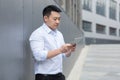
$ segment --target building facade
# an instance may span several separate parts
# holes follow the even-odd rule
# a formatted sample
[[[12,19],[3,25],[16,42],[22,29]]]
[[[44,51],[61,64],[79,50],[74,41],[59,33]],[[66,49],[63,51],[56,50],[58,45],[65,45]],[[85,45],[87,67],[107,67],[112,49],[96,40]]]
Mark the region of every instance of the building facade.
[[[82,5],[82,0],[55,0],[58,4],[59,5],[60,5],[68,16],[74,23],[74,24],[78,26],[78,28],[83,28],[81,27],[80,27],[82,23],[81,24],[82,20],[81,22],[82,18],[81,14],[82,12],[81,13],[82,9],[82,7],[81,3]]]
[[[111,43],[120,43],[120,1],[118,0],[72,0],[66,1],[68,0],[55,0],[65,11],[66,13],[71,19],[79,28],[83,29],[84,34],[85,38],[86,44],[97,44],[104,43],[102,44]],[[83,21],[80,21],[81,20]]]
[[[84,31],[84,34],[86,38],[86,42],[87,44],[94,43],[92,44],[97,43],[120,43],[120,1],[118,0],[82,0],[82,7],[83,5],[82,14],[82,27]]]

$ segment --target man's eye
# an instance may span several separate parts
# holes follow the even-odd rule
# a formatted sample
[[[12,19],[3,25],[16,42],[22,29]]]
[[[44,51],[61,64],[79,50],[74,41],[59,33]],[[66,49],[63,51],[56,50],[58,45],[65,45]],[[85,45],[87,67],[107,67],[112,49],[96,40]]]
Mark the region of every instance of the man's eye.
[[[54,20],[57,20],[55,17]]]
[[[57,18],[57,20],[60,20],[60,18]]]
[[[53,20],[60,20],[60,18],[56,18]]]

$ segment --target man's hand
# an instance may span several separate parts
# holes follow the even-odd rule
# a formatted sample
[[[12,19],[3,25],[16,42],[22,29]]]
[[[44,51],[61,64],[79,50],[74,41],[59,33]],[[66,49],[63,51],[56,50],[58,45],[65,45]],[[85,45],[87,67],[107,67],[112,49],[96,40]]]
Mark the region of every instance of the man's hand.
[[[60,49],[61,53],[65,53],[67,55],[65,56],[70,56],[71,52],[75,51],[76,45],[77,44],[66,44],[62,45]]]
[[[72,45],[70,44],[66,44],[62,45],[60,49],[61,53],[65,53],[69,50]]]

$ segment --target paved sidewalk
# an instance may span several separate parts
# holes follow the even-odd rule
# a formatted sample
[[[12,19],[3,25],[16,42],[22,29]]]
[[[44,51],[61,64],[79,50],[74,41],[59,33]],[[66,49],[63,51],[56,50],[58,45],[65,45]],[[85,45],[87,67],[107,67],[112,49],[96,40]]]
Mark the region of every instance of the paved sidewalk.
[[[89,47],[87,55],[83,66],[81,75],[80,80],[120,80],[120,44],[105,44],[107,45],[103,44],[105,45],[90,45],[90,47]]]

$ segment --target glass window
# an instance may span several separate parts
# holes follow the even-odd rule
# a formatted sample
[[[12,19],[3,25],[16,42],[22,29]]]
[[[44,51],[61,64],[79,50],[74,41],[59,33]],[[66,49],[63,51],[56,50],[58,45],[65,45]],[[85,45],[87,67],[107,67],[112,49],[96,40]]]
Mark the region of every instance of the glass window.
[[[82,0],[83,2],[83,9],[90,11],[92,10],[92,0]]]
[[[106,1],[107,0],[97,0],[96,5],[96,13],[101,15],[105,16],[105,11],[106,5],[105,7]]]
[[[100,24],[96,24],[96,32],[98,33],[105,34],[106,32],[105,33],[106,27],[105,26]]]
[[[110,0],[110,4],[109,11],[109,17],[112,19],[116,20],[116,10],[117,4],[114,0]]]
[[[116,28],[114,28],[110,27],[109,29],[109,33],[110,35],[114,35],[115,37],[116,33]]]
[[[86,31],[91,32],[92,30],[91,31],[92,23],[87,21],[83,21],[83,25],[82,23],[83,27],[83,30]]]

